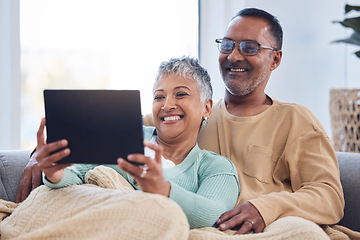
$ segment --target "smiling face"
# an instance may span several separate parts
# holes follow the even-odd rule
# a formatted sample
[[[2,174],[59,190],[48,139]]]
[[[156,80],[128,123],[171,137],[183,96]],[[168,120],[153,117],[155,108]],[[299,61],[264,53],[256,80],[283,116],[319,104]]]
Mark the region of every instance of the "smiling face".
[[[154,87],[153,108],[153,114],[155,126],[157,130],[159,138],[166,142],[170,142],[176,140],[187,140],[196,141],[200,126],[205,116],[209,117],[211,110],[211,100],[201,104],[200,95],[195,81],[191,79],[172,74],[168,74],[158,80]]]
[[[220,53],[219,58],[220,70],[227,90],[226,94],[230,94],[234,96],[246,96],[257,91],[264,91],[266,85],[272,71],[279,65],[281,58],[281,51],[274,51],[267,49],[260,48],[257,54],[253,56],[245,56],[241,55],[238,49],[238,44],[230,54],[224,54]],[[264,45],[267,46],[275,47],[275,38],[271,35],[268,23],[265,20],[252,17],[235,17],[230,23],[225,33],[224,39],[225,38],[237,41],[252,40]]]

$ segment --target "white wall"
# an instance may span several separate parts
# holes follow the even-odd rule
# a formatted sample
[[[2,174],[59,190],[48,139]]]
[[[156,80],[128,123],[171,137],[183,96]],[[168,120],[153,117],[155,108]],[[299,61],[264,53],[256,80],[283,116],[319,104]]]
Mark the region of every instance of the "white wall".
[[[212,83],[214,91],[213,99],[216,100],[220,99],[224,94],[224,86],[219,72],[218,61],[219,52],[214,39],[223,37],[226,28],[232,17],[241,9],[245,7],[244,1],[238,0],[224,0],[220,1],[216,0],[200,0],[200,35],[199,39],[200,47],[200,52],[199,56],[201,63],[208,71],[212,79]]]
[[[19,28],[19,0],[0,0],[0,82],[0,149],[18,149],[20,146],[20,51]]]
[[[338,44],[330,44],[331,41],[349,36],[351,31],[331,22],[335,20],[343,20],[345,1],[331,0],[319,0],[315,1],[309,0],[298,1],[288,0],[245,0],[241,1],[229,0],[220,1],[214,0],[201,0],[201,32],[200,39],[201,45],[200,56],[202,64],[207,68],[212,77],[215,91],[214,99],[222,98],[224,90],[217,63],[218,53],[214,39],[222,36],[229,21],[236,13],[244,7],[255,7],[263,9],[278,17],[284,32],[283,57],[281,65],[273,73],[267,87],[266,92],[270,95],[282,101],[299,103],[309,108],[316,116],[324,126],[331,137],[331,128],[329,106],[329,92],[331,88],[360,88],[360,67],[359,69],[360,59],[356,58],[353,53],[360,48]],[[350,4],[360,5],[358,1],[346,1]]]

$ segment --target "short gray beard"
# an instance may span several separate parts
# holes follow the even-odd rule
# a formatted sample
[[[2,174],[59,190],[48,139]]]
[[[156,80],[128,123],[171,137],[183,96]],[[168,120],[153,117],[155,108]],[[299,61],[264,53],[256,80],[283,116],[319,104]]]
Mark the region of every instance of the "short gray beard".
[[[245,88],[240,88],[239,86],[235,85],[230,85],[230,86],[226,84],[225,85],[226,90],[232,95],[235,96],[246,96],[254,92],[259,85],[264,82],[266,78],[263,73],[261,78],[254,84],[253,85],[251,84]]]

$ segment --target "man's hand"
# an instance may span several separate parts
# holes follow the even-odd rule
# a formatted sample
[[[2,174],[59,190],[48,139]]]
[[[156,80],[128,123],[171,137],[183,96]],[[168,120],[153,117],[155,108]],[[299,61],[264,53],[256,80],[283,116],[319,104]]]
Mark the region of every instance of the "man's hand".
[[[243,234],[247,233],[252,230],[256,233],[264,232],[263,231],[265,227],[265,223],[261,215],[255,207],[249,202],[245,202],[237,207],[221,215],[219,219],[217,220],[216,224],[219,225],[219,229],[223,231],[229,229],[238,229],[235,234]]]
[[[33,189],[34,189],[42,184],[42,175],[37,163],[36,158],[37,153],[35,152],[33,153],[31,157],[22,174],[22,177],[20,182],[15,200],[16,204],[17,203],[24,201]]]

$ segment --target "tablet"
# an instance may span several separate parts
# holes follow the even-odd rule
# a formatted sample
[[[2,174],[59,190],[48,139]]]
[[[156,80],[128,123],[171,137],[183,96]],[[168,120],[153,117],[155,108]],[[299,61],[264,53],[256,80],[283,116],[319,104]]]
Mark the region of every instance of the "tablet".
[[[61,159],[58,163],[76,163],[99,164],[117,164],[117,159],[120,157],[127,159],[127,155],[134,153],[144,153],[142,119],[140,97],[140,92],[137,90],[71,90],[45,89],[44,95],[47,142],[49,143],[63,139],[67,139],[71,154],[65,158]]]

